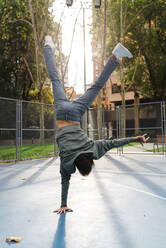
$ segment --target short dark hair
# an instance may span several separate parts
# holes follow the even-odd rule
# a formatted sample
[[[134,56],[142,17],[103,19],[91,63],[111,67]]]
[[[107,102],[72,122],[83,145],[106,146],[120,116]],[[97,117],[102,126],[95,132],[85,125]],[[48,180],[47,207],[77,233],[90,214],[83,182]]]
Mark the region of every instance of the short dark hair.
[[[80,154],[75,160],[75,165],[79,171],[81,175],[85,176],[89,175],[90,171],[91,173],[92,168],[94,165],[93,156],[92,158],[92,153],[82,153],[84,154]]]

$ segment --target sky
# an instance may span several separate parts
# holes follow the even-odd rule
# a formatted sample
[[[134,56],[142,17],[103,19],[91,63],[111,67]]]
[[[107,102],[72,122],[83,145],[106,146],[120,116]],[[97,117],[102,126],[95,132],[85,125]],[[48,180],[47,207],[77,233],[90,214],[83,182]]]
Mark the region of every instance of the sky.
[[[83,37],[83,10],[80,11],[81,5],[81,0],[74,0],[72,7],[66,7],[66,0],[56,0],[54,3],[53,8],[54,20],[62,25],[62,51],[65,55],[69,55],[70,46],[73,32],[74,25],[77,15],[78,17],[75,33],[74,34],[74,38],[73,42],[72,51],[70,58],[68,70],[68,86],[74,86],[77,93],[84,93],[84,60]],[[93,70],[92,57],[91,42],[90,27],[92,20],[91,16],[93,12],[89,6],[89,1],[84,0],[82,4],[85,10],[85,40],[86,62],[86,84],[92,83],[93,79]]]

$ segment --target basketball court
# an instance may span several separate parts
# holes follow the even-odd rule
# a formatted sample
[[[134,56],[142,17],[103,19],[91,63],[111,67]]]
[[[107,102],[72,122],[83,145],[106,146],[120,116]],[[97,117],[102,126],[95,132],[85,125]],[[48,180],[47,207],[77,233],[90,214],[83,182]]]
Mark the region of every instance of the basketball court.
[[[166,222],[166,157],[162,155],[117,155],[108,153],[103,158],[95,162],[96,166],[90,176],[84,178],[77,173],[73,174],[70,185],[68,201],[68,206],[72,208],[74,212],[58,215],[52,212],[60,206],[60,195],[61,189],[59,169],[59,159],[53,158],[20,162],[7,164],[0,164],[0,248],[5,248],[10,246],[6,242],[6,238],[12,236],[18,236],[24,239],[18,243],[13,243],[10,247],[21,248],[86,248],[92,247],[97,248],[166,248],[166,242],[165,228]]]

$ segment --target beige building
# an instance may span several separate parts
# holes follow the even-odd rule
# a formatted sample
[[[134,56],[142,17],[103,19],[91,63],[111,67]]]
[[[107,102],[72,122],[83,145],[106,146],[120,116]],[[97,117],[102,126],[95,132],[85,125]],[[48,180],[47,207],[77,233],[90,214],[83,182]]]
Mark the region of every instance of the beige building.
[[[65,90],[66,95],[69,100],[73,101],[77,99],[81,96],[83,95],[81,94],[77,94],[75,90],[74,91],[74,87],[66,87],[64,88]]]

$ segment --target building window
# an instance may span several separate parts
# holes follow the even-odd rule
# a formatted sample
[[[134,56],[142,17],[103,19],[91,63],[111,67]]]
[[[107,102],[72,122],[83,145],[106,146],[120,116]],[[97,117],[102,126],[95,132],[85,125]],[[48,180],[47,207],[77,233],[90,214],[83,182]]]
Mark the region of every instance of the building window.
[[[115,93],[120,93],[121,91],[121,85],[113,84],[112,87],[112,91],[113,95]]]

